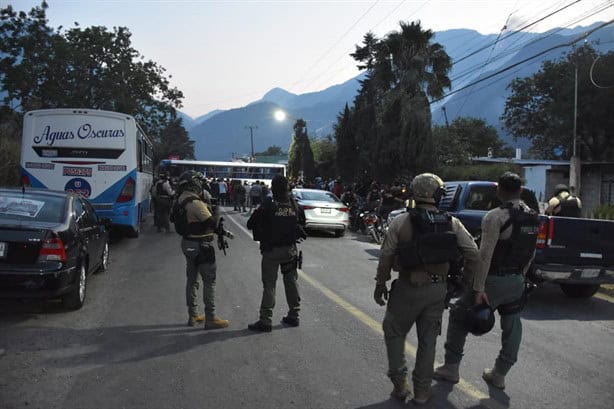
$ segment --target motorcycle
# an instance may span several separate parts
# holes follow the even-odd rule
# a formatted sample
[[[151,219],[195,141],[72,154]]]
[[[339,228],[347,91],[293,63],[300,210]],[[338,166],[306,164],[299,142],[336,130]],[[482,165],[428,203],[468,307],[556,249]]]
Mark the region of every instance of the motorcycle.
[[[382,222],[381,224],[380,219],[375,212],[365,212],[362,214],[362,218],[366,227],[367,231],[369,235],[377,244],[381,244],[383,237]]]

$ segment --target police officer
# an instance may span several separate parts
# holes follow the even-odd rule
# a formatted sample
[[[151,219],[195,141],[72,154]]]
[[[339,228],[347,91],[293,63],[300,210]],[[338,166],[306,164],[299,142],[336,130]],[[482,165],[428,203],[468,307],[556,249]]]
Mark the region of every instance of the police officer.
[[[156,184],[155,191],[156,192],[155,197],[154,220],[157,228],[157,232],[162,232],[162,228],[166,230],[166,232],[170,232],[170,223],[169,219],[171,207],[172,199],[175,194],[166,173],[160,173],[159,178]]]
[[[442,316],[447,289],[446,281],[450,263],[458,258],[460,249],[465,259],[466,269],[473,271],[479,268],[478,249],[472,237],[458,219],[438,210],[438,204],[444,193],[444,183],[437,175],[425,173],[415,177],[411,183],[410,188],[417,207],[393,219],[382,243],[377,271],[374,298],[379,305],[386,305],[384,300],[389,298],[383,326],[389,366],[388,374],[394,386],[391,396],[404,400],[410,395],[405,354],[405,339],[412,326],[416,324],[418,339],[416,362],[412,375],[414,390],[413,402],[424,404],[431,397],[431,384],[437,337],[440,333]],[[393,282],[389,294],[385,283],[391,279],[391,268],[399,272],[399,278]]]
[[[286,324],[295,327],[299,325],[300,299],[297,281],[298,277],[297,268],[298,261],[297,240],[306,237],[301,227],[305,222],[304,212],[300,209],[289,195],[287,179],[281,175],[276,175],[272,180],[271,187],[273,198],[267,197],[263,204],[257,208],[248,221],[247,227],[254,232],[254,240],[260,241],[263,292],[259,320],[248,326],[249,330],[267,332],[272,331],[272,316],[275,303],[275,293],[278,270],[282,273],[287,303],[289,308],[288,313],[281,321]]]
[[[483,380],[502,390],[505,386],[505,376],[516,361],[521,340],[522,329],[519,315],[523,305],[524,277],[534,257],[538,226],[538,215],[520,200],[521,189],[521,178],[516,174],[507,171],[498,180],[497,195],[503,204],[487,213],[482,221],[481,230],[480,256],[484,266],[473,278],[473,291],[466,292],[456,303],[458,307],[466,307],[487,302],[493,310],[498,309],[501,316],[500,323],[502,330],[502,347],[493,369],[484,369]],[[454,313],[463,310],[459,308],[451,310],[445,346],[445,364],[435,370],[435,378],[455,383],[459,381],[459,368],[468,331],[462,313]]]
[[[185,208],[187,221],[187,233],[182,238],[181,247],[186,259],[186,272],[187,276],[186,293],[186,300],[189,318],[188,326],[196,326],[198,322],[205,321],[204,329],[214,329],[223,328],[229,325],[228,321],[215,316],[215,305],[214,301],[216,274],[215,252],[213,244],[217,221],[208,205],[202,199],[203,186],[201,176],[198,172],[186,171],[180,176],[179,185],[181,192],[178,199],[178,203]],[[203,281],[203,297],[205,316],[198,314],[197,309],[197,291],[199,287],[199,275]]]
[[[581,210],[582,204],[579,198],[571,194],[570,190],[565,184],[560,184],[555,187],[554,196],[549,200],[547,210],[544,212],[548,215],[566,217],[574,217],[576,218],[581,217]]]

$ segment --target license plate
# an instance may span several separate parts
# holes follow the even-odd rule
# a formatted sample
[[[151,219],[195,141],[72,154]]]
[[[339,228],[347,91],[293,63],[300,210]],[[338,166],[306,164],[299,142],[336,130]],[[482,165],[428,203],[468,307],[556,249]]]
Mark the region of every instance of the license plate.
[[[331,213],[331,209],[327,208],[322,208],[320,209],[321,213]]]
[[[7,243],[3,242],[0,242],[0,258],[4,258],[6,257],[7,249],[8,248]]]
[[[595,278],[599,276],[600,272],[600,270],[598,269],[584,269],[583,271],[582,269],[581,276],[583,278]]]

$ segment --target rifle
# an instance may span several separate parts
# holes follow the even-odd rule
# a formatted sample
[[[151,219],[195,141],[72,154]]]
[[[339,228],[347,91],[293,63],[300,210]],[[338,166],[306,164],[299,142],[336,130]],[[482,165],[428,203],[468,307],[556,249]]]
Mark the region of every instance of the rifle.
[[[234,235],[229,231],[226,230],[224,224],[224,219],[222,216],[219,221],[218,226],[216,232],[217,235],[218,249],[223,251],[223,255],[227,255],[226,250],[230,246],[225,238],[234,239]]]

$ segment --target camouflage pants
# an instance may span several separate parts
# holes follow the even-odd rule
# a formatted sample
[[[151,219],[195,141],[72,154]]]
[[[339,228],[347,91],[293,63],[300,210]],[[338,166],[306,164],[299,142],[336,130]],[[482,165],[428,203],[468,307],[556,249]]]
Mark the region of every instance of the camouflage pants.
[[[444,306],[444,302],[447,288],[445,283],[432,283],[421,286],[414,286],[406,280],[396,280],[391,289],[383,326],[389,366],[388,375],[392,380],[405,378],[408,372],[405,351],[406,336],[415,322],[418,336],[418,346],[416,356],[415,367],[412,373],[412,378],[415,388],[430,388],[432,378],[437,336],[441,334],[441,323]]]

